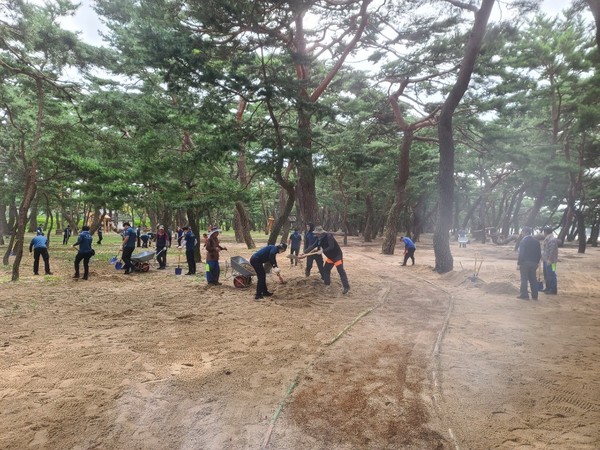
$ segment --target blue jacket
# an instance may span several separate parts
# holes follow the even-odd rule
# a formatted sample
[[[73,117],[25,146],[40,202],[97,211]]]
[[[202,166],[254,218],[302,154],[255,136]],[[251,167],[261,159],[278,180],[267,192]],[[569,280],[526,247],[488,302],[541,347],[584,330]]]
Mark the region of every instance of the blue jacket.
[[[272,267],[277,267],[276,257],[279,252],[279,247],[276,245],[268,245],[259,250],[252,255],[251,259],[256,260],[263,264],[269,262],[271,263]]]
[[[308,248],[310,248],[314,246],[314,245],[318,240],[317,236],[315,236],[313,232],[314,230],[314,224],[308,222],[309,230],[305,232],[304,239],[304,253],[306,253]]]
[[[136,232],[133,228],[129,227],[123,234],[124,238],[128,236],[129,237],[126,243],[125,242],[125,247],[130,248],[134,248],[136,247],[137,237]]]
[[[36,249],[47,248],[48,244],[48,240],[46,237],[42,235],[38,235],[33,238],[30,244],[29,249],[31,253],[32,249]]]
[[[519,266],[521,263],[528,262],[539,264],[541,257],[541,245],[539,241],[530,235],[526,235],[521,241],[518,248],[518,262]]]
[[[302,238],[301,234],[296,231],[289,237],[291,245],[291,248],[295,249],[299,249]]]
[[[403,237],[403,241],[405,245],[405,249],[416,249],[416,247],[414,243],[411,239],[407,237]]]
[[[186,251],[193,251],[195,247],[196,243],[196,238],[192,231],[188,230],[185,234],[184,237],[186,245]]]
[[[93,238],[89,231],[82,231],[79,236],[77,242],[72,247],[79,246],[79,253],[90,253],[92,250],[92,246]]]

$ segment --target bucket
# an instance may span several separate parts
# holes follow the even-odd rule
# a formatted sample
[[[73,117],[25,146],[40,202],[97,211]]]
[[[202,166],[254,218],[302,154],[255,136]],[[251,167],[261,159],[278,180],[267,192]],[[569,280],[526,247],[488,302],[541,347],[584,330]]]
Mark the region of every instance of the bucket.
[[[175,270],[175,274],[177,275],[181,275],[182,273],[182,269],[181,267],[177,267]]]
[[[120,260],[119,262],[116,262],[115,267],[116,270],[121,270],[123,268],[123,264]]]

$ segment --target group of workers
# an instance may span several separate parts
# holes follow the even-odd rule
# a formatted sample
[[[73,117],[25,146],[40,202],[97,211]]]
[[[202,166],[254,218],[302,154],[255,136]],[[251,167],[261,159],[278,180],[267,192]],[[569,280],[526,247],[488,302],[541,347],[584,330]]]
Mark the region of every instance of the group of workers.
[[[325,231],[322,226],[315,226],[309,222],[303,239],[296,228],[289,239],[291,255],[295,261],[306,258],[305,276],[309,277],[314,263],[325,285],[331,285],[331,270],[336,267],[342,283],[344,295],[349,292],[350,286],[343,264],[343,252],[332,234]],[[283,281],[277,262],[277,255],[287,250],[285,242],[277,245],[268,245],[255,252],[250,258],[250,262],[256,273],[257,279],[255,301],[273,294],[267,290],[265,264],[269,264],[273,272]],[[204,237],[204,247],[206,251],[206,277],[209,285],[221,285],[220,280],[219,252],[228,249],[221,245],[218,238],[221,231],[218,227],[210,227]],[[95,253],[92,247],[93,241],[89,226],[83,226],[76,242],[72,247],[77,249],[74,265],[75,273],[73,278],[80,278],[80,265],[83,261],[84,272],[82,279],[86,281],[89,277],[89,260]],[[123,274],[128,275],[135,271],[131,259],[133,252],[138,244],[139,235],[129,222],[124,222],[122,235],[123,239],[119,250],[123,264]],[[185,226],[177,231],[177,248],[185,251],[188,268],[187,276],[196,274],[195,248],[198,243],[191,227]],[[36,235],[30,243],[30,252],[34,251],[34,274],[38,276],[40,257],[44,262],[46,275],[51,275],[48,250],[48,240],[39,226]],[[171,234],[161,224],[154,238],[156,245],[156,258],[159,265],[158,270],[164,270],[166,266],[166,253],[171,244]],[[64,231],[63,244],[67,245],[72,231],[69,226]],[[304,251],[300,255],[300,244],[304,240]],[[101,244],[102,238],[100,234],[97,244]]]
[[[531,227],[526,226],[522,230],[522,237],[518,246],[518,253],[517,268],[520,273],[520,292],[517,298],[528,301],[530,297],[529,290],[531,291],[531,299],[537,300],[541,285],[539,284],[544,284],[542,292],[549,295],[557,295],[557,277],[556,272],[558,260],[558,255],[559,239],[554,236],[552,227],[547,226],[542,229],[543,235],[536,237],[532,236],[533,231]],[[544,283],[537,279],[537,272],[541,260]]]
[[[90,233],[90,229],[87,225],[82,227],[82,230],[76,242],[72,247],[77,250],[77,253],[74,262],[75,273],[73,278],[80,278],[80,265],[83,260],[84,273],[82,279],[87,280],[89,276],[89,260],[96,253],[92,248],[93,237]],[[50,267],[48,248],[48,239],[44,234],[42,229],[38,226],[35,237],[31,241],[29,247],[29,251],[34,254],[34,258],[33,269],[34,275],[39,275],[39,268],[40,258],[43,259],[45,272],[46,275],[52,275]],[[70,236],[70,230],[66,242]],[[66,243],[63,239],[63,244],[67,244]],[[102,238],[100,237],[100,243]]]
[[[559,242],[553,235],[552,227],[543,227],[543,244],[532,236],[532,227],[523,227],[522,238],[518,247],[518,259],[517,266],[520,272],[520,291],[518,299],[529,300],[529,287],[532,299],[537,300],[540,283],[536,275],[541,260],[545,284],[544,294],[557,295],[557,280],[556,271]],[[319,274],[325,285],[331,285],[331,270],[336,266],[342,285],[344,295],[349,292],[350,286],[343,262],[343,253],[333,234],[326,231],[320,226],[308,223],[303,237],[296,228],[288,240],[292,264],[296,266],[299,259],[306,259],[305,276],[309,277],[313,267],[316,263]],[[255,252],[249,260],[257,276],[255,300],[260,300],[273,294],[267,289],[265,265],[270,266],[270,270],[283,282],[277,262],[277,255],[286,251],[288,245],[284,243],[276,245],[268,245]],[[209,285],[221,285],[220,280],[219,253],[228,249],[219,243],[220,228],[211,226],[204,236],[204,247],[206,251],[206,278]],[[84,273],[82,279],[87,280],[89,276],[89,260],[95,253],[92,247],[93,240],[89,226],[84,226],[73,247],[78,251],[73,264],[75,271],[73,278],[80,279],[80,265],[83,261]],[[128,222],[124,222],[122,235],[123,239],[120,249],[122,255],[124,274],[129,275],[135,270],[131,258],[134,249],[139,245],[139,227],[137,231]],[[177,230],[177,248],[185,251],[188,268],[186,275],[196,275],[195,248],[198,242],[190,226],[185,226]],[[48,248],[48,240],[39,225],[35,236],[30,242],[29,251],[34,253],[33,273],[39,275],[40,258],[44,263],[45,275],[52,275],[50,268]],[[160,224],[153,239],[156,244],[156,257],[160,270],[166,269],[166,253],[171,244],[171,234]],[[416,246],[410,238],[403,236],[400,241],[404,243],[404,260],[402,266],[406,266],[410,258],[415,265],[415,256]],[[71,233],[70,226],[64,230],[63,244],[67,244]],[[97,245],[102,243],[102,231],[99,229]],[[303,253],[299,248],[304,240]]]
[[[333,234],[326,232],[321,225],[316,227],[311,223],[307,223],[304,238],[304,253],[299,253],[302,237],[296,228],[288,240],[290,247],[290,254],[293,264],[297,264],[297,260],[306,258],[305,276],[309,277],[314,263],[316,264],[320,275],[325,285],[331,285],[331,271],[335,266],[341,279],[343,289],[342,294],[348,294],[350,286],[346,272],[343,265],[343,253]],[[249,260],[257,275],[257,282],[255,300],[260,300],[273,294],[267,289],[264,265],[268,263],[275,274],[279,275],[280,270],[278,266],[276,256],[286,251],[288,244],[283,243],[276,245],[269,245],[255,252]]]

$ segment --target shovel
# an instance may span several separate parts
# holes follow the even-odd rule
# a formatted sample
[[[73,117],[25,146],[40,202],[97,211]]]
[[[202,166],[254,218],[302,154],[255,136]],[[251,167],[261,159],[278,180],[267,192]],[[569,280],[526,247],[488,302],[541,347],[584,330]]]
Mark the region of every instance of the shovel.
[[[542,291],[544,288],[544,284],[542,280],[541,279],[541,274],[540,276],[541,271],[540,269],[540,265],[538,265],[538,270],[537,274],[538,282],[538,291]]]
[[[286,283],[281,274],[279,273],[276,274],[279,279],[280,284],[286,284]]]
[[[180,267],[181,255],[181,249],[179,252],[178,261],[178,265],[175,269],[175,274],[177,275],[181,275],[182,273],[182,268]]]
[[[123,267],[123,263],[122,261],[118,261],[117,263],[116,261],[115,268],[117,270],[121,270]]]
[[[109,263],[112,265],[113,265],[117,262],[119,253],[122,251],[119,249],[118,253],[110,259]]]

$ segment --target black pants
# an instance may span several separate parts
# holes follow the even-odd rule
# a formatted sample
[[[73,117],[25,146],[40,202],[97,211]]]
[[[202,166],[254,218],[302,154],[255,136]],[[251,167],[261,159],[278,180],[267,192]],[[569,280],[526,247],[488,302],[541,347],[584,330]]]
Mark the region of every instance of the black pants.
[[[416,248],[410,248],[408,249],[407,249],[405,254],[404,255],[404,260],[403,265],[406,265],[409,258],[412,260],[412,264],[414,265],[415,263],[415,259],[414,255]]]
[[[188,273],[191,274],[195,274],[196,272],[196,264],[195,259],[194,250],[186,250],[186,258],[188,266]]]
[[[350,287],[347,275],[343,266],[343,262],[341,260],[334,263],[329,261],[325,262],[323,273],[323,280],[325,285],[330,285],[331,279],[331,272],[335,264],[342,283],[342,284],[345,289],[349,289]]]
[[[299,254],[299,246],[298,248],[294,248],[292,247],[290,251],[290,255],[293,255],[298,256]],[[292,261],[293,265],[297,265],[298,263],[298,259],[296,258],[292,258]]]
[[[82,253],[78,252],[75,258],[74,266],[75,270],[75,276],[79,278],[80,272],[79,268],[81,260],[83,260],[84,274],[82,278],[87,279],[89,275],[89,261],[92,256],[91,252]]]
[[[63,238],[63,245],[68,245],[68,243],[70,236],[64,235]]]
[[[98,235],[98,239],[97,244],[100,244],[100,246],[103,239],[103,234],[99,232]]]
[[[160,268],[166,268],[167,251],[165,247],[161,248],[156,247],[156,259],[158,263]]]
[[[45,269],[45,273],[48,274],[50,273],[49,258],[49,254],[47,248],[37,248],[33,250],[34,252],[34,259],[33,270],[34,274],[39,274],[39,261],[41,256],[44,262]]]
[[[529,298],[528,289],[528,283],[531,290],[531,297],[537,300],[538,296],[538,284],[536,274],[538,266],[538,263],[528,261],[524,261],[519,265],[520,277],[520,296]]]
[[[133,265],[131,262],[131,256],[134,250],[134,247],[125,247],[123,250],[122,254],[122,258],[125,264],[124,265],[124,269],[125,273],[128,273],[133,272]]]
[[[262,262],[254,258],[250,258],[250,262],[256,273],[257,279],[256,296],[261,296],[269,291],[267,289],[266,278],[266,273]]]
[[[315,262],[319,271],[319,273],[322,279],[323,279],[324,275],[324,266],[323,259],[322,255],[318,254],[320,255],[316,255],[308,256],[306,259],[306,263],[305,274],[307,277],[311,275],[310,274],[313,264],[313,262]]]

